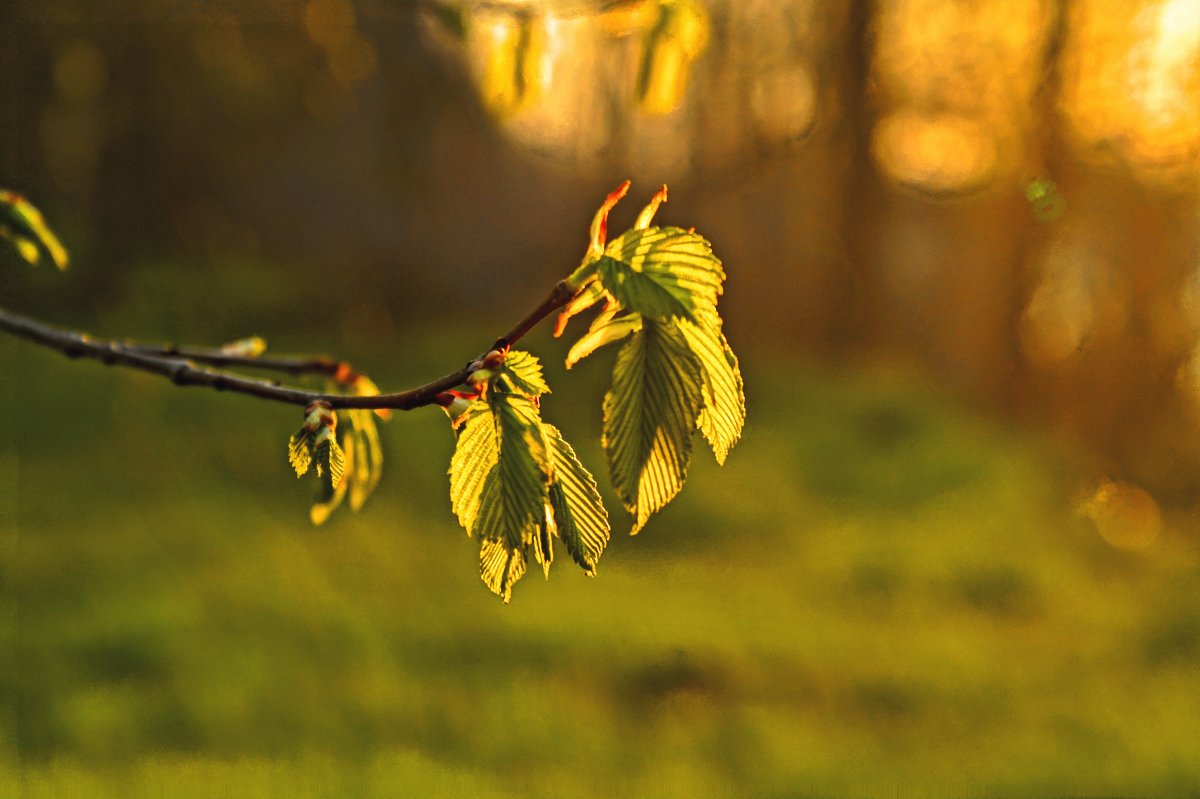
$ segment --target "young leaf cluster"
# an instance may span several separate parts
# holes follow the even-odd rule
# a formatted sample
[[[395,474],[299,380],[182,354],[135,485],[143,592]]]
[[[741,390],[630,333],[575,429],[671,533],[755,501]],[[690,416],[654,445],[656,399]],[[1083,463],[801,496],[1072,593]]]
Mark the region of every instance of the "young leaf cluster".
[[[457,444],[449,468],[451,508],[469,535],[479,541],[481,579],[506,602],[533,560],[547,577],[555,556],[555,538],[582,571],[592,576],[612,533],[595,479],[557,428],[541,418],[541,401],[550,391],[538,358],[510,345],[559,308],[556,337],[573,317],[591,308],[599,311],[565,357],[568,369],[609,344],[621,343],[603,404],[603,444],[613,485],[637,532],[682,489],[691,462],[694,436],[698,430],[722,465],[742,434],[746,405],[738,361],[725,337],[717,307],[726,274],[708,242],[692,230],[650,224],[667,195],[665,185],[639,214],[632,228],[608,242],[608,214],[628,190],[628,181],[608,196],[592,220],[589,246],[580,266],[536,309],[486,353],[455,372],[409,391],[383,395],[371,380],[342,363],[324,358],[264,358],[265,341],[253,336],[213,349],[103,342],[0,310],[0,328],[73,356],[82,355],[163,375],[179,385],[205,386],[305,406],[303,425],[289,438],[288,458],[298,477],[315,470],[319,487],[309,515],[314,524],[321,525],[344,502],[358,511],[379,483],[384,456],[375,418],[387,419],[391,408],[410,409],[437,403],[451,418]],[[68,255],[35,208],[15,193],[0,190],[0,232],[30,264],[45,258],[65,268]],[[230,367],[325,375],[324,393],[252,379],[228,371]]]
[[[624,341],[616,359],[611,386],[605,396],[603,440],[612,481],[621,501],[634,518],[632,533],[638,532],[654,514],[678,494],[685,481],[692,454],[692,432],[698,429],[721,464],[740,438],[745,419],[744,389],[738,362],[723,333],[717,306],[726,274],[707,241],[690,229],[650,226],[659,205],[667,199],[665,186],[646,206],[631,229],[610,242],[606,242],[607,214],[628,189],[628,182],[610,194],[592,222],[592,241],[582,264],[569,279],[580,291],[561,313],[556,333],[560,335],[571,317],[593,306],[602,306],[589,327],[567,354],[568,368],[608,344]]]
[[[451,501],[454,512],[469,535],[480,540],[481,576],[486,585],[508,603],[513,586],[525,573],[530,559],[541,565],[547,578],[554,558],[554,538],[560,540],[572,560],[589,575],[593,575],[599,558],[611,535],[607,516],[594,479],[556,427],[541,420],[540,397],[549,392],[538,360],[528,352],[495,350],[483,360],[488,365],[473,373],[479,391],[453,420],[458,439],[450,468]]]

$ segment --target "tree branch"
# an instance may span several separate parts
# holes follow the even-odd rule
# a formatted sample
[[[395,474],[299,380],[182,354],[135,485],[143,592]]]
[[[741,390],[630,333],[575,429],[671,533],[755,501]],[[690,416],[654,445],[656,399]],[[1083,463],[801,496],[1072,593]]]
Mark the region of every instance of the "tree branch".
[[[163,358],[180,359],[220,367],[244,367],[270,371],[278,371],[293,375],[312,374],[321,374],[334,377],[343,366],[349,367],[345,362],[323,357],[281,357],[237,355],[222,349],[188,347],[170,344],[158,346],[139,343],[126,342],[120,345],[126,351]]]
[[[58,351],[72,358],[84,357],[98,360],[107,365],[119,365],[163,376],[180,386],[198,386],[244,394],[262,399],[304,406],[318,400],[326,402],[333,408],[410,410],[436,403],[437,395],[464,383],[476,366],[474,360],[455,371],[422,385],[405,391],[369,396],[353,396],[334,394],[281,385],[277,382],[250,378],[198,366],[197,362],[218,366],[242,366],[283,371],[294,374],[313,372],[335,375],[342,362],[321,358],[251,358],[209,349],[180,347],[154,347],[98,339],[17,314],[0,307],[0,329],[27,340]],[[545,300],[493,346],[499,348],[514,344],[554,311],[568,303],[574,294],[566,282],[559,282]]]

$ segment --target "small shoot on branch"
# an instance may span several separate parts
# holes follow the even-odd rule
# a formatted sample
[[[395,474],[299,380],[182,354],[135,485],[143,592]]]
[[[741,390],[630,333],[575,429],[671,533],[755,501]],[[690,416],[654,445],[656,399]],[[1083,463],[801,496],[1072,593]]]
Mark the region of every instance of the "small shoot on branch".
[[[40,211],[19,194],[9,190],[0,189],[0,237],[9,241],[21,257],[31,265],[38,265],[44,256],[60,270],[67,269],[69,259],[67,251],[47,225]]]

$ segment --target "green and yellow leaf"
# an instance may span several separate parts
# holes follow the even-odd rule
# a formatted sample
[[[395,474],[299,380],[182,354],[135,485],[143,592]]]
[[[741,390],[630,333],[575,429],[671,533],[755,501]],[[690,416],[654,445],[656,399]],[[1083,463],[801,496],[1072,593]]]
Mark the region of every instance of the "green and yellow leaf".
[[[9,240],[23,259],[32,265],[38,265],[43,255],[61,270],[68,266],[69,258],[66,250],[46,223],[40,211],[19,194],[11,191],[0,189],[0,237]]]
[[[297,477],[303,476],[309,469],[312,462],[314,430],[310,430],[306,427],[302,427],[289,438],[289,462],[296,472]]]
[[[345,454],[334,435],[330,434],[317,443],[313,449],[312,458],[316,466],[317,475],[321,480],[321,492],[319,496],[322,502],[327,502],[333,498],[335,491],[342,481],[346,463]]]
[[[609,540],[611,532],[607,513],[592,475],[580,461],[573,449],[554,426],[547,424],[543,426],[550,446],[555,478],[549,488],[549,503],[547,527],[553,526],[554,531],[563,543],[572,559],[589,575],[594,575],[597,563]]]
[[[730,450],[740,438],[746,414],[743,382],[737,359],[720,329],[720,320],[714,315],[697,323],[680,319],[677,324],[691,351],[701,366],[703,378],[703,406],[698,417],[698,427],[712,448],[717,462],[723,465]]]
[[[503,372],[508,378],[513,391],[528,397],[536,397],[551,391],[544,378],[543,369],[538,358],[525,351],[512,350],[507,353],[504,361]]]
[[[512,588],[526,573],[526,557],[523,547],[510,547],[498,540],[484,539],[481,543],[480,557],[481,571],[481,578],[488,588],[501,597],[505,604],[510,602]]]
[[[626,309],[659,321],[680,317],[696,321],[715,310],[725,276],[720,260],[713,254],[710,243],[698,234],[673,227],[650,227],[629,230],[609,244],[597,265],[597,275],[604,288]]]
[[[673,323],[665,324],[646,319],[642,328],[621,348],[614,370],[612,385],[605,398],[603,444],[606,450],[613,484],[624,505],[635,518],[632,534],[638,532],[653,513],[665,506],[682,489],[691,457],[691,438],[703,401],[703,371],[683,335]]]
[[[488,399],[467,412],[451,463],[451,500],[456,516],[470,535],[484,539],[501,540],[514,549],[530,543],[543,515],[551,469],[545,439],[537,409],[532,401],[523,396],[493,391]]]
[[[611,312],[606,311],[597,316],[587,331],[569,350],[565,362],[566,368],[570,369],[577,363],[602,347],[620,340],[641,329],[642,319],[640,314],[632,313],[614,319],[614,314],[616,310],[615,305]]]

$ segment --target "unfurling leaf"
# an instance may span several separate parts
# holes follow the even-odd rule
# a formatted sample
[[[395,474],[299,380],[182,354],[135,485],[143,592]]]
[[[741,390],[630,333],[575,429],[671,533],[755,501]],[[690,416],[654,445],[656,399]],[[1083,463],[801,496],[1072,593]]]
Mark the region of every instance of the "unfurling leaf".
[[[295,470],[298,477],[303,476],[309,469],[313,461],[318,440],[318,433],[336,427],[336,417],[329,404],[323,401],[314,401],[305,408],[305,421],[299,430],[289,438],[289,461]]]
[[[553,333],[554,337],[560,337],[564,331],[569,320],[574,316],[586,310],[605,298],[606,293],[594,275],[594,263],[588,264],[588,268],[592,270],[593,274],[586,278],[586,283],[563,308],[558,315]]]
[[[359,511],[379,483],[382,471],[383,455],[375,418],[370,410],[352,409],[343,412],[346,421],[339,428],[342,432],[340,443],[345,459],[341,479],[330,496],[324,483],[310,510],[310,518],[315,525],[322,525],[347,496],[352,511]]]
[[[505,357],[503,364],[503,373],[507,375],[513,391],[531,398],[550,392],[550,388],[544,379],[542,366],[537,358],[528,352],[515,350],[510,350]]]
[[[332,499],[335,489],[341,484],[346,464],[345,455],[332,431],[328,428],[324,428],[316,433],[313,451],[313,459],[318,477],[321,478],[321,496],[324,501]]]
[[[303,476],[310,468],[312,461],[313,438],[315,431],[302,427],[289,438],[289,462],[296,472],[297,477]]]
[[[605,312],[595,319],[587,332],[569,350],[565,362],[566,368],[570,369],[581,360],[605,345],[618,341],[639,330],[642,325],[642,318],[640,314],[633,313],[614,319],[611,313]]]
[[[703,401],[702,368],[676,325],[644,319],[642,328],[621,348],[614,370],[612,385],[605,398],[603,443],[606,450],[613,484],[624,505],[635,518],[632,533],[638,532],[653,513],[665,506],[681,489],[690,463],[693,433]]]
[[[322,525],[347,496],[352,511],[359,511],[379,483],[382,473],[383,453],[375,418],[388,419],[387,410],[348,409],[343,412],[343,425],[335,425],[338,435],[332,442],[330,455],[341,463],[340,475],[334,482],[324,481],[310,510],[310,518],[314,525]],[[375,396],[379,394],[378,387],[365,375],[353,371],[348,364],[342,363],[339,367],[330,386],[331,390],[336,387],[347,389],[355,396]],[[321,474],[321,462],[317,471]]]
[[[67,268],[69,258],[66,250],[46,224],[40,211],[20,195],[11,191],[0,189],[0,237],[9,240],[22,258],[32,265],[37,265],[45,255],[59,270]]]
[[[343,483],[348,483],[349,502],[352,511],[359,511],[378,484],[382,474],[383,452],[374,416],[367,410],[350,410],[347,414],[349,429],[344,445],[347,463],[347,472],[343,477]]]
[[[557,527],[552,506],[548,502],[544,507],[543,519],[533,540],[532,547],[536,562],[542,565],[544,577],[548,579],[554,555],[552,539],[557,533]]]
[[[225,343],[219,349],[220,354],[241,358],[257,358],[264,354],[267,348],[267,343],[262,337],[252,336]]]

